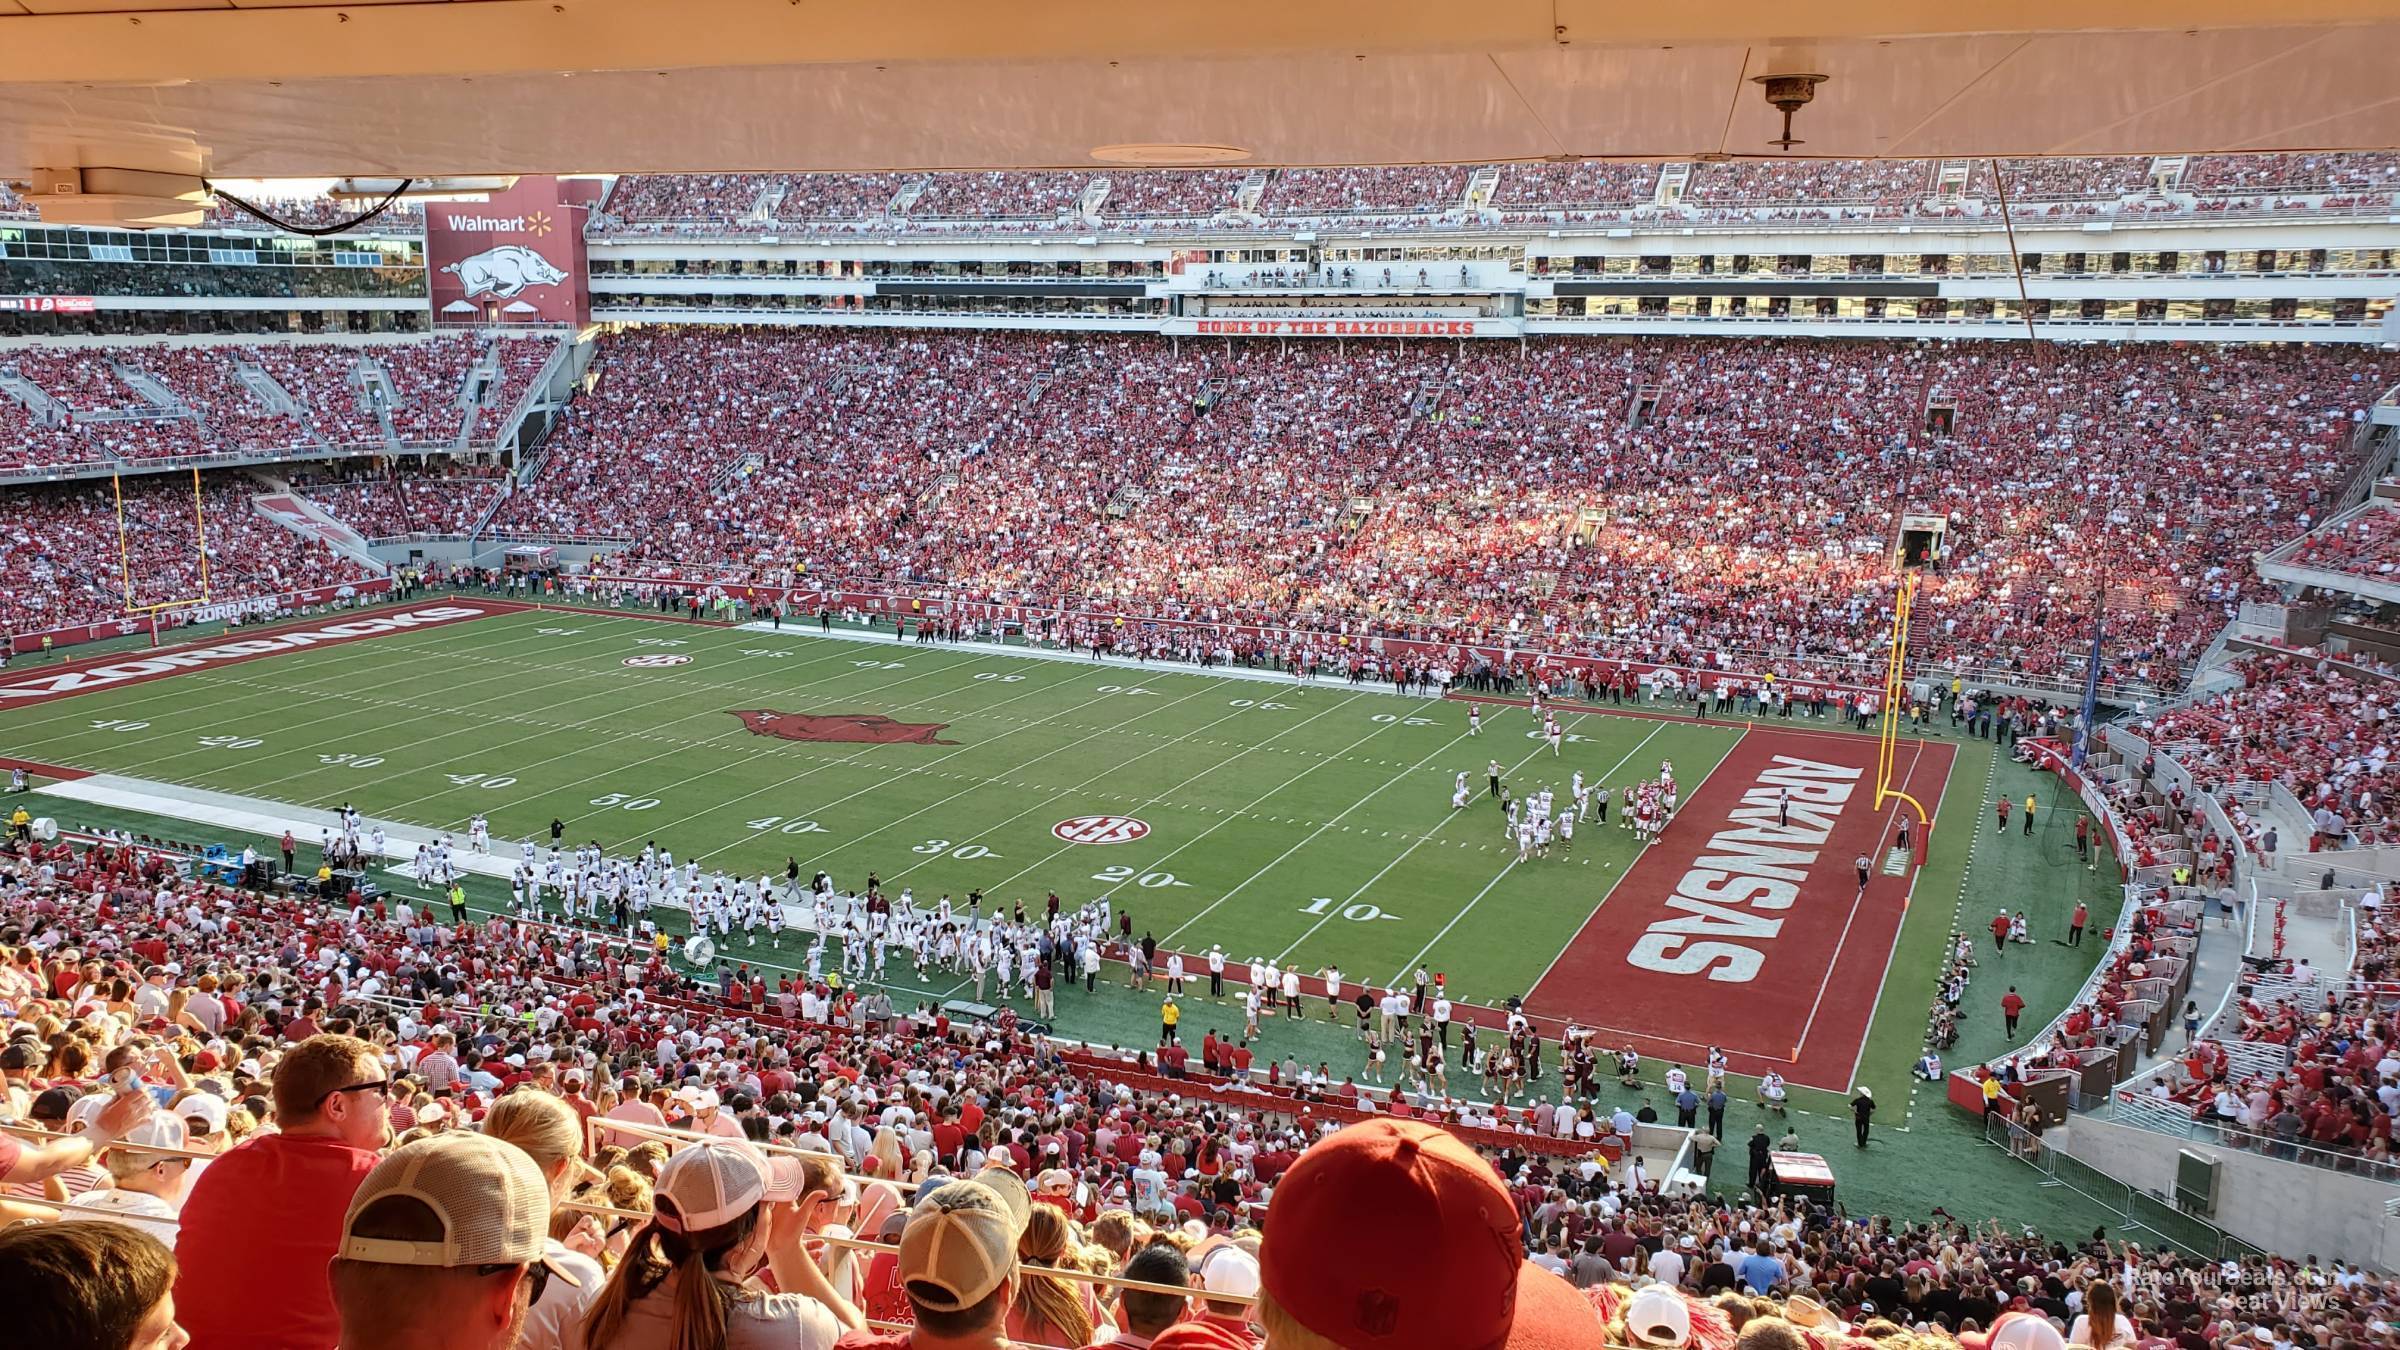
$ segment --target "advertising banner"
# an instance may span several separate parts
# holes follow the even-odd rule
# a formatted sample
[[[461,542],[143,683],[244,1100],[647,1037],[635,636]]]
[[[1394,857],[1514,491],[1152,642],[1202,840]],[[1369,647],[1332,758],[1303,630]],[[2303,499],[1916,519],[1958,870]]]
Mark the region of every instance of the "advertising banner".
[[[0,296],[0,311],[32,313],[89,314],[97,310],[97,299],[91,296],[72,296],[40,295],[36,296]]]
[[[1180,317],[1164,320],[1160,330],[1167,335],[1202,336],[1378,338],[1432,337],[1437,338],[1500,338],[1521,336],[1522,322],[1506,318],[1419,317],[1319,317],[1297,318],[1248,317]]]
[[[510,189],[481,202],[438,202],[427,205],[426,261],[429,297],[436,325],[527,323],[582,325],[589,312],[583,228],[588,207],[551,176],[525,176]]]

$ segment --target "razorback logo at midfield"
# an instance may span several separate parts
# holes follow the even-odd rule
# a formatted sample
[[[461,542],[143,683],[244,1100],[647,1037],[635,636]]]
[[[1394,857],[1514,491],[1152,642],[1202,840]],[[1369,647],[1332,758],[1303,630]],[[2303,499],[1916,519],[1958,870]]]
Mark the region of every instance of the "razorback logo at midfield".
[[[888,744],[953,745],[958,743],[937,738],[937,733],[947,728],[947,723],[919,724],[899,722],[879,714],[795,714],[766,710],[738,710],[733,712],[753,734],[799,741]]]

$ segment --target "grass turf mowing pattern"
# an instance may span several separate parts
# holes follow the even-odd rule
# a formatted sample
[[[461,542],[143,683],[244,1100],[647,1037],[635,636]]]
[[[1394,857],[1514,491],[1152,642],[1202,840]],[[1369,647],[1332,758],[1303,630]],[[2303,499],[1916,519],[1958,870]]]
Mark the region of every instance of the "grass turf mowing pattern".
[[[1143,929],[1186,949],[1221,941],[1236,961],[1255,955],[1382,984],[1423,960],[1466,999],[1490,1003],[1528,988],[1633,857],[1630,835],[1588,826],[1571,851],[1518,867],[1483,785],[1486,761],[1498,758],[1517,792],[1548,782],[1564,797],[1573,770],[1619,790],[1671,759],[1687,781],[1707,773],[1739,728],[1577,713],[1561,757],[1533,737],[1530,713],[1486,709],[1482,736],[1467,736],[1466,707],[1321,684],[1238,681],[1109,663],[1034,661],[935,646],[890,646],[538,611],[191,673],[0,715],[0,748],[12,755],[323,808],[348,802],[370,815],[458,829],[482,811],[500,840],[546,835],[552,816],[568,821],[568,837],[628,853],[649,839],[728,870],[780,872],[787,856],[854,886],[871,870],[925,899],[981,887],[998,902],[1113,893]],[[814,743],[754,735],[733,712],[878,713],[903,722],[945,724],[947,745]],[[1056,822],[1097,814],[1133,815],[1152,826],[1146,838],[1115,846],[1065,844],[1050,833]],[[1452,775],[1466,770],[1475,805],[1451,811]],[[690,657],[671,668],[626,667],[641,657]]]

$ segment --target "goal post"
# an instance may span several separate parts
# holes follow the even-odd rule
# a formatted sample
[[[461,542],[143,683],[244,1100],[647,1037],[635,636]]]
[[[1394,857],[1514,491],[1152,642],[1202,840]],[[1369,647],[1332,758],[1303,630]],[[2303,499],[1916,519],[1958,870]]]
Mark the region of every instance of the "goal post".
[[[191,518],[194,545],[199,557],[199,595],[137,604],[130,558],[130,539],[120,472],[111,475],[120,559],[120,583],[125,615],[155,617],[163,611],[207,603],[212,596],[200,470],[195,466],[191,471]]]
[[[1889,643],[1878,743],[1875,806],[1879,812],[1887,801],[1898,800],[1912,811],[1917,822],[1913,862],[1920,866],[1926,860],[1932,826],[1928,811],[1913,796],[1893,784],[1897,740],[1902,724],[1907,650],[1911,611],[1920,575],[1911,569],[1901,573]]]

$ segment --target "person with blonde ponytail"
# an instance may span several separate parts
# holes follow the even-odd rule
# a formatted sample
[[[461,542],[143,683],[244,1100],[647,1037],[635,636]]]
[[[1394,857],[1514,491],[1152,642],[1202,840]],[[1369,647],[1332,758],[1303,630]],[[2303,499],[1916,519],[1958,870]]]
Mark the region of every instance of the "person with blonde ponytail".
[[[844,1332],[865,1325],[857,1310],[835,1290],[805,1251],[804,1240],[827,1196],[807,1188],[795,1159],[770,1160],[745,1143],[722,1139],[684,1148],[668,1158],[657,1179],[652,1217],[638,1231],[582,1323],[580,1341],[569,1350],[829,1350]],[[782,1292],[768,1293],[750,1278],[762,1267],[770,1268]]]
[[[515,1146],[533,1159],[546,1181],[554,1208],[582,1182],[599,1176],[580,1159],[582,1132],[578,1115],[563,1099],[526,1087],[500,1098],[486,1115],[481,1131],[488,1137]],[[605,1240],[605,1230],[587,1213],[570,1227],[564,1240],[549,1238],[546,1249],[550,1262],[578,1277],[576,1285],[551,1280],[528,1310],[518,1350],[563,1350],[605,1281],[605,1270],[597,1259]]]
[[[1027,1346],[1078,1348],[1091,1342],[1101,1314],[1090,1282],[1068,1280],[1044,1270],[1073,1266],[1071,1225],[1064,1212],[1049,1204],[1032,1205],[1018,1247],[1020,1277],[1017,1296],[1006,1317],[1005,1332],[1010,1341]]]

